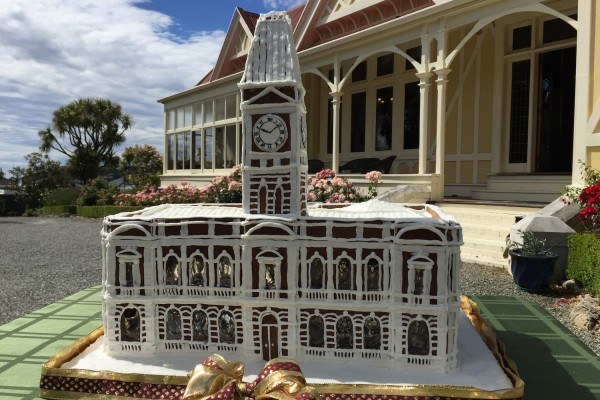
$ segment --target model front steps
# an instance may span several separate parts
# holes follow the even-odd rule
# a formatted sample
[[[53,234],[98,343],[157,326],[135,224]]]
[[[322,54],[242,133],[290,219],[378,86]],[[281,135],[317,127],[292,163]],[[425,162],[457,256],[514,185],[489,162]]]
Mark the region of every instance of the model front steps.
[[[472,191],[472,198],[477,200],[500,201],[513,201],[517,200],[521,201],[547,203],[553,202],[571,181],[571,175],[494,175],[489,177],[486,188]]]
[[[517,206],[493,204],[469,203],[453,203],[448,201],[437,205],[446,213],[453,216],[462,226],[464,244],[461,248],[461,258],[463,262],[467,262],[506,268],[508,267],[508,260],[502,257],[506,244],[506,238],[512,225],[516,222],[516,219],[536,212],[543,208],[541,204],[533,206]]]

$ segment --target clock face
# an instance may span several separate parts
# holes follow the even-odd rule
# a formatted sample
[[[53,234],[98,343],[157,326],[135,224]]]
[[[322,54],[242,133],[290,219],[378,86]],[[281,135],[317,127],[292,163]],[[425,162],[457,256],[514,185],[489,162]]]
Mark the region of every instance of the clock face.
[[[259,118],[255,123],[252,130],[253,139],[256,145],[263,150],[268,151],[274,151],[280,148],[285,142],[288,136],[288,131],[285,123],[281,117],[273,114],[268,114]]]

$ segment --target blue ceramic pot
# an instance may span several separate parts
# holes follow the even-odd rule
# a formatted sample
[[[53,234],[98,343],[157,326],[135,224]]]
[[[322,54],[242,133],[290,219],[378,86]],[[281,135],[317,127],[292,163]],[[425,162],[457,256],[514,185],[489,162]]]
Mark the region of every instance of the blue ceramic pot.
[[[549,252],[544,256],[536,256],[522,255],[518,249],[512,249],[508,252],[511,256],[511,270],[514,281],[521,289],[528,291],[539,291],[547,289],[551,277],[554,271],[555,262],[559,256],[553,252]]]

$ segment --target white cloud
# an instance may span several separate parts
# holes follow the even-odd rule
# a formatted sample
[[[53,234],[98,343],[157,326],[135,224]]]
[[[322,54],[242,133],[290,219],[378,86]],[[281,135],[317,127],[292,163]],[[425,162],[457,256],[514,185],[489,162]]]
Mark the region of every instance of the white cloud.
[[[173,22],[168,15],[135,7],[135,0],[80,0],[76,1],[46,0],[36,1],[33,8],[29,0],[12,0],[0,6],[0,168],[6,171],[15,165],[23,165],[23,155],[37,150],[39,144],[37,132],[51,123],[52,113],[55,109],[80,97],[106,97],[121,104],[123,110],[134,117],[134,127],[127,135],[126,146],[141,143],[155,144],[163,152],[162,126],[163,120],[162,106],[155,100],[194,86],[212,67],[218,55],[225,33],[221,31],[196,33],[188,38],[177,37],[168,31]],[[58,154],[50,154],[58,159]]]
[[[275,10],[286,10],[298,5],[306,1],[307,0],[263,0],[263,5],[268,8],[271,8]]]

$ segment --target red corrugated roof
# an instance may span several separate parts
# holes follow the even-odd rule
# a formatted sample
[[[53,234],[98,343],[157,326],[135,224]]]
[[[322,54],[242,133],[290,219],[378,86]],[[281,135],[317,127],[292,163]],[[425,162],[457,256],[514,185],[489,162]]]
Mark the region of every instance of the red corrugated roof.
[[[289,17],[290,17],[293,29],[295,29],[305,8],[307,3],[303,3],[287,11]]]
[[[253,35],[254,34],[255,28],[258,20],[260,16],[259,14],[253,13],[245,10],[240,7],[236,7],[236,8],[240,13],[242,17],[248,26]]]

